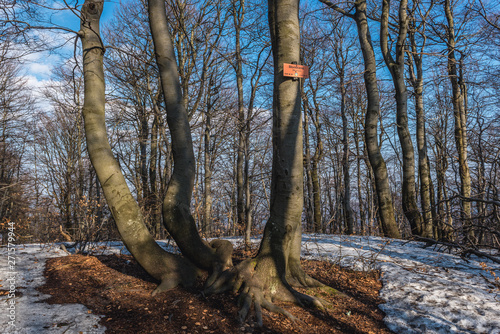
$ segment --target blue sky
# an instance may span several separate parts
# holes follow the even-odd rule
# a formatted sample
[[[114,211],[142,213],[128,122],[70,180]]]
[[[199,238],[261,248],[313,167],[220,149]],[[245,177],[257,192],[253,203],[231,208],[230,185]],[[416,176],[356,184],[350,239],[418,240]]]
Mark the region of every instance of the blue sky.
[[[68,58],[73,58],[74,46],[74,34],[62,31],[40,30],[32,34],[43,35],[44,39],[55,45],[65,40],[69,40],[68,43],[54,52],[50,51],[31,53],[24,57],[22,61],[23,75],[34,90],[36,96],[42,87],[49,85],[53,78],[53,69],[62,66]],[[64,10],[47,12],[45,19],[50,19],[54,24],[77,31],[79,30],[79,18],[69,10]],[[101,19],[101,24],[104,24],[112,18],[116,8],[119,4],[121,0],[105,0],[104,9]],[[59,0],[55,0],[54,4],[63,3]],[[83,1],[78,2],[83,3]]]

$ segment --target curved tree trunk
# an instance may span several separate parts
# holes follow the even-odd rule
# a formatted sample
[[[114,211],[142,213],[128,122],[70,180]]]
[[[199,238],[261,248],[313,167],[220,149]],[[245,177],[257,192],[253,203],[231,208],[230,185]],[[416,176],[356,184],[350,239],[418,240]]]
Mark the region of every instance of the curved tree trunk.
[[[422,235],[422,217],[419,211],[416,199],[415,170],[415,163],[414,150],[408,125],[407,106],[407,92],[404,75],[405,57],[405,51],[404,46],[406,39],[408,28],[408,21],[406,12],[407,6],[407,1],[403,0],[399,2],[399,29],[395,53],[395,60],[392,56],[388,44],[389,34],[388,30],[390,6],[390,0],[383,0],[382,14],[381,19],[380,41],[385,63],[391,74],[395,89],[397,121],[397,131],[401,146],[403,158],[402,202],[403,211],[410,224],[411,228],[413,234]]]
[[[165,226],[176,242],[182,253],[186,257],[198,267],[207,270],[214,269],[214,274],[232,265],[231,260],[232,245],[229,252],[230,242],[225,242],[225,251],[217,251],[200,237],[194,220],[190,212],[190,205],[195,175],[195,161],[188,117],[184,103],[173,46],[168,29],[164,0],[148,0],[148,7],[150,26],[153,39],[157,65],[159,70],[165,104],[167,108],[167,121],[171,134],[174,168],[163,203],[163,219]],[[212,244],[221,246],[222,241]]]
[[[364,76],[368,102],[365,118],[365,141],[369,159],[374,175],[379,208],[380,219],[384,235],[393,238],[401,238],[395,219],[394,212],[386,165],[381,153],[377,138],[378,120],[380,108],[379,103],[379,92],[377,84],[376,71],[376,62],[367,21],[366,8],[366,1],[356,1],[355,6],[356,10],[354,18],[357,25],[359,38],[364,61],[365,71]]]
[[[85,125],[85,131],[89,155],[103,189],[105,197],[125,246],[144,269],[152,276],[162,282],[156,292],[182,284],[186,286],[192,285],[196,277],[196,268],[183,258],[175,256],[165,251],[157,245],[144,223],[139,207],[129,189],[118,164],[112,153],[107,136],[105,122],[105,84],[103,66],[103,58],[104,50],[99,31],[99,22],[103,7],[103,0],[86,0],[82,8],[82,17],[79,35],[82,40],[84,84],[84,100],[83,113]]]

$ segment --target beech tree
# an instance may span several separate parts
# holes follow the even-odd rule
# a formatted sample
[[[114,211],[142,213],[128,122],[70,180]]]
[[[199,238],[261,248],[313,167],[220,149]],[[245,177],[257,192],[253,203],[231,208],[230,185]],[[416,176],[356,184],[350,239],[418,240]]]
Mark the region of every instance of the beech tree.
[[[300,263],[301,233],[301,219],[303,202],[302,129],[300,101],[300,82],[284,77],[282,70],[284,62],[300,61],[300,39],[298,13],[299,0],[270,0],[268,6],[274,65],[273,130],[273,160],[270,214],[257,257],[246,260],[233,268],[231,258],[232,246],[228,241],[214,240],[209,244],[200,237],[189,209],[194,181],[195,161],[189,124],[172,41],[169,33],[164,0],[148,0],[149,20],[167,115],[167,122],[171,133],[174,167],[163,203],[163,223],[178,245],[183,256],[173,255],[161,249],[147,230],[138,205],[129,189],[107,139],[105,121],[105,75],[103,67],[103,57],[104,49],[99,30],[99,22],[103,7],[103,0],[86,0],[82,8],[79,36],[82,42],[84,83],[84,101],[83,112],[89,156],[97,174],[122,239],[127,248],[145,270],[161,282],[154,293],[158,293],[179,285],[191,286],[202,269],[211,273],[206,282],[205,294],[216,293],[228,290],[241,290],[244,302],[239,316],[244,319],[253,303],[259,325],[262,324],[261,307],[292,316],[271,302],[275,299],[311,304],[320,307],[324,306],[319,299],[304,295],[294,290],[292,286],[319,287],[325,286],[304,273]]]
[[[468,160],[467,155],[468,142],[467,125],[467,86],[463,76],[463,56],[459,59],[456,58],[457,49],[456,42],[455,31],[453,10],[451,6],[450,0],[444,0],[444,11],[448,25],[446,27],[446,35],[448,62],[448,71],[449,77],[452,87],[452,101],[454,114],[455,132],[455,142],[458,154],[460,183],[460,193],[462,197],[462,218],[471,236],[475,235],[470,226],[471,208],[471,204],[469,200],[471,196],[471,180]]]
[[[436,219],[436,214],[434,196],[434,188],[431,177],[431,170],[427,146],[427,140],[426,121],[423,96],[424,85],[423,70],[423,60],[426,43],[425,28],[426,30],[426,19],[430,12],[433,6],[433,2],[426,8],[420,8],[424,5],[419,1],[414,1],[412,7],[409,11],[408,50],[410,83],[413,89],[414,101],[416,117],[416,131],[418,154],[418,169],[420,184],[420,198],[423,222],[422,235],[428,237],[432,236],[432,230],[434,226],[434,236],[437,237],[441,231],[437,229],[437,224],[433,224]],[[418,36],[422,36],[420,45],[416,44]],[[420,21],[417,21],[417,13],[421,13]]]
[[[374,175],[382,228],[385,236],[396,238],[402,237],[395,220],[393,202],[390,187],[386,163],[381,153],[380,145],[378,137],[378,127],[380,108],[380,97],[377,80],[376,69],[376,60],[371,37],[368,21],[366,1],[354,1],[354,13],[351,13],[352,9],[346,10],[327,0],[319,0],[329,7],[354,20],[356,23],[358,31],[358,35],[363,57],[365,69],[364,78],[367,97],[367,108],[365,116],[365,143],[370,164]]]
[[[395,90],[397,130],[403,155],[402,164],[403,173],[402,188],[402,206],[405,215],[409,221],[413,233],[430,237],[432,236],[432,225],[426,225],[425,234],[423,228],[422,217],[419,211],[416,200],[415,169],[415,161],[413,144],[411,138],[408,123],[407,106],[408,104],[407,91],[404,74],[405,66],[405,46],[407,35],[409,21],[407,15],[407,8],[408,2],[405,0],[399,1],[398,22],[398,34],[394,54],[394,58],[389,42],[390,38],[389,29],[390,0],[383,0],[382,5],[380,40],[383,57],[387,67],[391,74]]]

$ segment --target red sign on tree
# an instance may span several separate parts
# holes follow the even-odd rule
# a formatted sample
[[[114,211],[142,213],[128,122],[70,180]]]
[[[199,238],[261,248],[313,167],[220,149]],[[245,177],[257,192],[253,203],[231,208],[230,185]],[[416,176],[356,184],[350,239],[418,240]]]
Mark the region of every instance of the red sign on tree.
[[[309,67],[304,65],[301,65],[284,63],[283,74],[285,77],[304,78],[309,78]]]

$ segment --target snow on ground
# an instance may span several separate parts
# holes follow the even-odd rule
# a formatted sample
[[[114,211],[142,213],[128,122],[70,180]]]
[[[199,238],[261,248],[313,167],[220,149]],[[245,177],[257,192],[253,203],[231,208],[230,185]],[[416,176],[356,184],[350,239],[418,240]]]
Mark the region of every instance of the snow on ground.
[[[423,248],[423,243],[373,237],[354,237],[319,235],[310,235],[303,238],[303,254],[306,258],[325,259],[360,270],[365,270],[374,268],[381,269],[383,286],[380,296],[387,302],[379,307],[386,313],[385,324],[396,333],[487,333],[492,334],[500,333],[500,292],[494,282],[496,278],[492,273],[500,274],[500,265],[475,257],[466,261],[458,256],[437,251],[433,248]]]
[[[45,261],[49,258],[68,255],[58,247],[60,246],[52,246],[36,244],[16,245],[13,252],[8,253],[7,247],[0,248],[0,290],[15,290],[14,300],[7,295],[0,296],[0,333],[7,334],[23,334],[82,333],[104,333],[105,328],[99,325],[100,316],[91,314],[89,309],[79,304],[52,305],[42,302],[51,295],[44,295],[35,289],[43,285],[45,280],[43,276]],[[11,262],[13,258],[8,256],[15,256],[15,264]],[[9,301],[15,301],[14,308]]]
[[[433,247],[423,248],[423,243],[373,237],[317,235],[304,235],[303,240],[302,254],[305,258],[327,260],[337,264],[359,270],[381,269],[383,286],[380,296],[387,302],[380,307],[387,314],[385,321],[388,327],[396,333],[477,333],[500,334],[500,292],[495,275],[500,275],[500,266],[486,259],[474,257],[465,260],[456,255],[437,250]],[[0,296],[0,333],[103,333],[105,328],[98,325],[99,317],[90,313],[83,305],[49,305],[43,302],[48,296],[40,294],[35,288],[43,284],[43,266],[47,258],[67,255],[56,246],[52,247],[37,245],[18,245],[16,249],[17,254],[15,282],[17,289],[22,295],[16,295],[16,330],[9,325],[8,295]],[[0,248],[0,289],[9,289],[9,273],[7,248]],[[95,248],[97,253],[128,253],[121,242],[112,242]],[[171,251],[176,250],[171,243],[159,242],[162,247]],[[236,244],[241,245],[241,238],[226,238]]]

